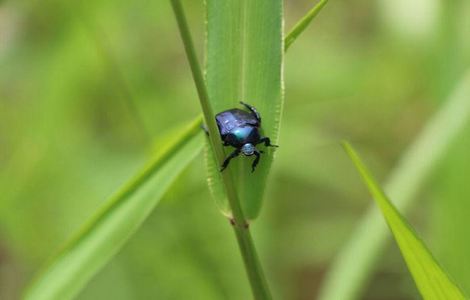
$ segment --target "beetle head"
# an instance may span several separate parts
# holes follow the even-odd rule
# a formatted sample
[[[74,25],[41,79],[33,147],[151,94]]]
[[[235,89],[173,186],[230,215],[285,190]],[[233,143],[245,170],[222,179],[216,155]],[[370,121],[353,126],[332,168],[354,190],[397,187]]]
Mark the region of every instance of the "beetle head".
[[[249,156],[253,155],[256,149],[254,145],[250,143],[247,143],[242,146],[241,151],[245,156]]]

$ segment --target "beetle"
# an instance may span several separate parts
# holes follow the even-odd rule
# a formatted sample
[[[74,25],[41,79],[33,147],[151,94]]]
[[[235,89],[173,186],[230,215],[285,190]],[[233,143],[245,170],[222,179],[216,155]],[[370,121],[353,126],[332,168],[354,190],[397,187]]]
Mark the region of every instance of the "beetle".
[[[231,109],[220,112],[215,117],[221,138],[224,146],[231,146],[235,148],[233,152],[225,158],[220,170],[221,172],[226,169],[231,160],[241,154],[248,156],[256,155],[256,157],[253,161],[252,166],[252,171],[253,173],[259,162],[262,151],[257,149],[256,145],[264,143],[265,147],[279,147],[276,145],[272,145],[269,137],[262,136],[260,132],[261,126],[261,117],[256,108],[241,101],[240,102],[248,111],[236,108]],[[203,129],[208,133],[207,128]]]

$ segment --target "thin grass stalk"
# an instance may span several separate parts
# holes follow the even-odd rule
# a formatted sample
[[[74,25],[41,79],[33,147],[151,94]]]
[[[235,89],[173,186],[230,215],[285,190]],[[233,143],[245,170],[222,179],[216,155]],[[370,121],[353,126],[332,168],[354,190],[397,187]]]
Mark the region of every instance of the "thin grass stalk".
[[[236,190],[230,172],[222,172],[223,185],[234,217],[230,221],[235,232],[253,294],[255,299],[271,299],[271,295],[260,263],[257,254],[249,229],[249,225],[244,216]],[[224,152],[222,148],[222,142],[220,138],[213,111],[210,105],[208,93],[198,60],[183,8],[179,0],[171,0],[172,7],[178,24],[179,29],[198,94],[204,117],[209,133],[209,139],[218,165],[221,165],[224,159]]]
[[[285,53],[288,49],[301,33],[305,30],[326,4],[327,4],[328,0],[322,0],[314,6],[304,17],[300,20],[296,24],[286,37],[285,38],[284,49]]]

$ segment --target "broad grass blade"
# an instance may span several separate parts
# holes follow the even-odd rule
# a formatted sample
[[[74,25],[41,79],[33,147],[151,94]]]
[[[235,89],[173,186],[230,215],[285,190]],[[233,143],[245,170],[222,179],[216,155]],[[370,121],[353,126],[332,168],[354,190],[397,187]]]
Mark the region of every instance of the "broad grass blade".
[[[206,0],[207,15],[207,29],[206,78],[209,96],[214,113],[237,107],[241,108],[239,101],[243,101],[256,107],[262,116],[262,127],[265,135],[271,138],[272,143],[277,144],[283,99],[282,90],[282,72],[283,50],[282,21],[282,1],[278,0],[230,0],[224,1]],[[232,173],[246,219],[253,219],[257,217],[260,211],[269,170],[273,160],[274,148],[265,149],[263,145],[258,148],[264,151],[259,165],[254,173],[251,172],[251,164],[254,157],[239,157],[233,160],[225,171]],[[211,153],[208,160],[209,184],[219,206],[224,214],[231,215],[227,202],[226,197],[221,187],[221,178]],[[234,149],[226,149],[227,155]]]

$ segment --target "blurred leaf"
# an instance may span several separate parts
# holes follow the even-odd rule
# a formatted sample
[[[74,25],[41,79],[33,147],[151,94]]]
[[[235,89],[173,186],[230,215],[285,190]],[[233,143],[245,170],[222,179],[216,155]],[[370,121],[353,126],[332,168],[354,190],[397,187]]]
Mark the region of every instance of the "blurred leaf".
[[[273,144],[277,143],[283,99],[282,94],[282,82],[281,71],[283,54],[282,27],[282,0],[263,0],[259,1],[237,0],[220,1],[214,0],[207,0],[207,40],[206,77],[209,96],[213,111],[217,113],[229,109],[240,106],[239,101],[243,101],[256,107],[260,113],[263,120],[264,135],[270,137]],[[247,219],[255,219],[260,211],[267,178],[274,154],[272,148],[265,149],[262,145],[264,153],[255,172],[251,173],[251,165],[253,158],[240,157],[232,161],[225,172],[232,172],[244,213]],[[219,206],[226,215],[231,213],[222,187],[220,174],[213,158],[207,160],[209,173],[209,184]],[[231,149],[227,149],[226,155],[230,154]]]
[[[329,0],[320,0],[302,19],[298,22],[285,38],[285,51],[286,51],[302,32],[308,27],[311,22],[318,14],[328,1]]]
[[[470,72],[466,73],[444,105],[428,122],[403,155],[388,180],[384,190],[395,200],[395,204],[402,212],[406,212],[413,203],[415,196],[425,181],[430,175],[439,161],[446,153],[450,144],[454,141],[456,136],[464,129],[470,118]],[[388,231],[375,207],[372,206],[357,226],[349,241],[343,247],[329,270],[320,294],[320,299],[353,299],[357,298],[375,266],[375,262],[383,249],[387,239]]]
[[[438,31],[439,13],[443,5],[437,0],[420,0],[411,2],[404,0],[392,1],[381,0],[377,2],[378,13],[379,13],[381,22],[390,30],[401,38],[407,38],[407,43],[420,42],[427,39]],[[415,17],[419,14],[419,18]]]
[[[458,142],[454,143],[437,175],[433,185],[430,187],[428,192],[432,199],[429,203],[432,203],[431,218],[431,231],[435,237],[433,243],[437,249],[436,254],[439,260],[445,265],[448,270],[461,285],[462,289],[466,291],[470,291],[470,262],[467,258],[470,251],[470,240],[455,238],[461,236],[468,236],[470,232],[468,224],[468,212],[470,209],[470,202],[467,200],[470,196],[470,187],[468,184],[468,175],[470,172],[470,161],[468,158],[468,149],[470,149],[470,126],[467,126],[461,133],[458,138]]]
[[[441,268],[424,243],[413,229],[387,197],[370,173],[358,155],[349,143],[344,143],[343,145],[347,153],[355,165],[363,180],[380,209],[392,232],[395,238],[403,256],[419,290],[424,299],[465,299],[463,294],[455,284]]]
[[[93,275],[105,265],[144,221],[167,190],[178,176],[202,149],[203,141],[203,136],[200,129],[201,119],[199,118],[184,130],[167,141],[167,145],[154,160],[149,163],[142,171],[124,186],[90,221],[75,238],[70,241],[57,256],[56,255],[26,291],[25,299],[68,299],[74,296],[88,281]]]

